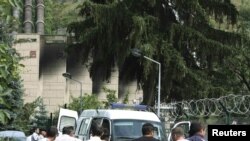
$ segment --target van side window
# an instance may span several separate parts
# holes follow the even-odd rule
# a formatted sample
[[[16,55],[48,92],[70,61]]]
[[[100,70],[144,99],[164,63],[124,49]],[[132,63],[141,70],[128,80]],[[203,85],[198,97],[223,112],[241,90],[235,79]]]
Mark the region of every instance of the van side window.
[[[119,121],[115,123],[114,126],[114,131],[115,135],[120,137],[129,136],[133,135],[135,133],[134,128],[135,130],[134,122],[130,121],[120,121],[119,123]]]
[[[90,119],[88,118],[86,119],[84,119],[81,121],[79,133],[77,134],[82,135],[86,135],[87,133],[87,128],[90,121]]]

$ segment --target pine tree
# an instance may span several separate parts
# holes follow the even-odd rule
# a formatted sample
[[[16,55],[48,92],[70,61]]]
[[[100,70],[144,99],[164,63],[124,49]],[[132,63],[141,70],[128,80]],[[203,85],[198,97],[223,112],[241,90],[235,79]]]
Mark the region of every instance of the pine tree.
[[[47,114],[46,107],[44,104],[43,100],[42,98],[38,98],[36,105],[37,103],[37,105],[33,114],[31,118],[31,125],[34,126],[41,128],[46,128],[48,125],[48,119],[49,119]]]
[[[216,97],[230,93],[238,93],[242,90],[249,90],[243,86],[242,82],[234,71],[230,69],[235,52],[239,53],[240,46],[247,43],[248,39],[235,32],[237,22],[238,12],[235,6],[228,0],[162,0],[86,0],[81,6],[80,15],[83,21],[71,23],[67,30],[74,33],[77,43],[68,47],[68,52],[78,54],[84,64],[90,55],[93,59],[90,70],[90,75],[93,81],[109,79],[113,67],[118,66],[120,73],[120,80],[127,81],[137,79],[142,87],[144,93],[143,98],[143,103],[151,105],[154,103],[154,96],[157,91],[157,78],[158,74],[157,67],[150,62],[143,59],[137,59],[131,55],[131,48],[139,48],[145,56],[152,58],[161,62],[162,68],[162,74],[161,101],[165,101],[212,97]],[[221,25],[227,25],[231,30],[220,29]]]

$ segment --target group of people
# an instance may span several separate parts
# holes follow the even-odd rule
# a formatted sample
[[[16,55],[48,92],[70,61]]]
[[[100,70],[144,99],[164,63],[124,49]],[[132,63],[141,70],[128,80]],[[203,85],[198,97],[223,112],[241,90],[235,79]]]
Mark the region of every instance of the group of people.
[[[171,134],[172,132],[172,140],[175,141],[205,141],[205,136],[206,132],[205,131],[205,127],[202,123],[195,121],[191,123],[190,128],[188,134],[189,132],[189,136],[186,139],[184,132],[184,131],[181,127],[177,127],[173,129],[172,128]]]
[[[70,126],[65,126],[62,131],[62,135],[58,136],[58,131],[56,127],[50,127],[47,131],[36,128],[33,129],[33,133],[28,137],[27,136],[27,141],[82,141],[79,139],[75,138],[75,136],[74,127]],[[171,130],[172,136],[172,141],[205,141],[205,126],[199,122],[192,122],[190,126],[189,135],[189,137],[185,137],[184,131],[181,127],[177,127]],[[96,124],[92,124],[91,127],[91,132],[90,139],[87,141],[108,141],[109,135],[105,131],[105,129],[100,126]],[[150,123],[146,123],[142,126],[141,133],[142,131],[142,136],[138,138],[131,140],[134,141],[158,141],[158,139],[154,138],[154,126]]]
[[[63,127],[62,131],[62,135],[59,135],[58,137],[58,131],[56,127],[52,126],[46,130],[40,129],[37,127],[32,128],[31,133],[31,135],[27,137],[26,141],[83,141],[75,137],[75,131],[73,126],[67,126]],[[91,127],[91,136],[89,141],[103,141],[108,140],[109,135],[105,129],[101,127],[96,124],[92,124]]]
[[[75,138],[74,126],[65,126],[62,131],[62,135],[58,136],[58,131],[56,127],[52,126],[46,130],[42,129],[37,128],[39,127],[34,127],[32,130],[32,131],[31,135],[27,137],[26,141],[82,141],[79,139]]]
[[[47,131],[45,129],[36,127],[33,127],[30,131],[30,136],[27,137],[26,141],[37,141],[43,139],[46,135],[47,137]]]
[[[189,137],[186,138],[184,132],[184,131],[181,127],[177,127],[173,129],[172,128],[171,134],[172,132],[172,141],[205,141],[205,126],[199,122],[195,122],[197,121],[191,123],[189,133]],[[158,139],[154,138],[154,134],[155,132],[153,124],[149,123],[144,123],[141,130],[142,134],[142,136],[138,138],[131,140],[134,141],[159,141]],[[91,136],[89,141],[104,141],[105,139],[103,138],[104,132],[103,132],[101,127],[98,127],[97,125],[93,125],[95,126],[91,127]]]
[[[177,127],[173,129],[172,129],[171,133],[172,137],[172,141],[205,141],[205,126],[199,122],[195,122],[197,121],[191,123],[189,131],[189,137],[186,138],[184,132],[184,131],[181,127]],[[145,123],[142,127],[142,132],[143,136],[133,140],[134,141],[158,141],[158,139],[154,138],[154,126],[150,123]]]

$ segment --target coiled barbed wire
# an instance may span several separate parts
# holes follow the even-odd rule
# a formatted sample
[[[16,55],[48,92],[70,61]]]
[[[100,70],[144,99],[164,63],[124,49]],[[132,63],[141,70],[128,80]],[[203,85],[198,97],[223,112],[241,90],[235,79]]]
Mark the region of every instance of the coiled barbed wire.
[[[236,95],[230,94],[230,95],[219,97],[221,98],[207,98],[196,100],[183,101],[177,102],[173,102],[165,104],[161,104],[161,112],[163,116],[167,114],[168,115],[172,117],[182,117],[186,116],[195,117],[218,116],[224,115],[226,111],[227,112],[231,114],[249,116],[250,114],[250,95]]]

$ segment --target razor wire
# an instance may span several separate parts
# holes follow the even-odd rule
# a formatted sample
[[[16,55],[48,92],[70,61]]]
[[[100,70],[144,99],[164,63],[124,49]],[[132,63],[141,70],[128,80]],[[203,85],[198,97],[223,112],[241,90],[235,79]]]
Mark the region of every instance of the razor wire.
[[[230,94],[230,95],[219,97],[221,98],[207,98],[196,100],[183,101],[161,104],[161,112],[163,116],[166,115],[173,117],[179,117],[179,118],[188,116],[189,117],[196,117],[217,116],[221,116],[225,114],[225,112],[232,114],[244,116],[249,116],[250,114],[250,95],[236,95]]]

